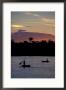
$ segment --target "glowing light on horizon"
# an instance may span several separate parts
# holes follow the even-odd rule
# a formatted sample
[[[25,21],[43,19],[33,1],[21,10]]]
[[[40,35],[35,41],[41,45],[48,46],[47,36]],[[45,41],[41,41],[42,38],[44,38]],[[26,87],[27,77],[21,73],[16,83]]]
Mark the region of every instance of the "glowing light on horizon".
[[[21,28],[25,26],[23,25],[12,25],[12,27],[17,28]]]

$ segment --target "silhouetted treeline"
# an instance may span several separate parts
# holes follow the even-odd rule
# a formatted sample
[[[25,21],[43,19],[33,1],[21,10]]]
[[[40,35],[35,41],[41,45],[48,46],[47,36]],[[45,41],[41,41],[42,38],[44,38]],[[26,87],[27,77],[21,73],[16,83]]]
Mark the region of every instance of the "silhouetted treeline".
[[[25,41],[20,43],[15,43],[12,39],[11,42],[11,56],[55,56],[55,42],[50,40],[48,42],[44,41],[39,41],[41,42],[38,41],[31,41],[31,38],[30,39],[31,42],[29,42]]]

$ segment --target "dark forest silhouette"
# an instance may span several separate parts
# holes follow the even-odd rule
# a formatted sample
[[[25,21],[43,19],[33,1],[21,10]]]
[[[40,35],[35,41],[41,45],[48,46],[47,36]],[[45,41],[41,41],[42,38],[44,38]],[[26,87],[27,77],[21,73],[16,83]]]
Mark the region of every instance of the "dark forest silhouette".
[[[25,41],[23,42],[17,43],[13,40],[11,40],[11,56],[55,56],[55,42],[50,40],[48,42],[44,40],[40,41],[33,41],[33,39],[31,36],[29,39],[29,42]]]

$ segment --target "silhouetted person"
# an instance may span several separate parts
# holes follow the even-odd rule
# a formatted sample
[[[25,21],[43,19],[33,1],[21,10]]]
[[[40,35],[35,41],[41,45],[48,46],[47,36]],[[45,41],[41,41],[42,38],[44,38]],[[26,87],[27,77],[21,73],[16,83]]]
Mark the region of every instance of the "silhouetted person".
[[[23,64],[25,67],[25,61],[24,59]]]
[[[49,62],[48,57],[46,61],[48,63]]]

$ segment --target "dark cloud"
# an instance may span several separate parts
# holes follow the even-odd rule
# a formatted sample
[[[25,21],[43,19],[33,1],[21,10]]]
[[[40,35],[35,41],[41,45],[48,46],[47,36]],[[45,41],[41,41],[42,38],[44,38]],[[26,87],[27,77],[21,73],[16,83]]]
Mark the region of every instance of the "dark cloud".
[[[22,29],[18,30],[18,32],[25,32],[27,30],[23,30]]]

